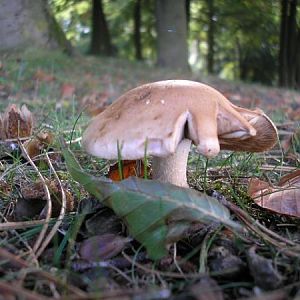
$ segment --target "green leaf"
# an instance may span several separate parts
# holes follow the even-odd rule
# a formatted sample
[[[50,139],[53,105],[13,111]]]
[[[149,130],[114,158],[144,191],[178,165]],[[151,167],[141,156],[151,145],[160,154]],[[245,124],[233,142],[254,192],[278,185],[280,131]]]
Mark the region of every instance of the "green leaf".
[[[72,177],[81,184],[89,192],[95,196],[106,205],[114,210],[114,212],[126,222],[131,235],[146,247],[149,256],[153,259],[159,259],[167,254],[167,247],[170,242],[180,238],[181,233],[192,223],[197,222],[211,223],[209,222],[219,222],[237,230],[241,229],[240,225],[230,220],[230,214],[227,208],[226,208],[215,199],[204,194],[188,188],[183,188],[153,180],[147,180],[134,177],[129,178],[120,182],[113,182],[104,177],[97,178],[84,172],[79,164],[73,155],[67,147],[62,147],[62,151],[66,162],[67,167]],[[178,229],[176,233],[176,222],[178,225]]]

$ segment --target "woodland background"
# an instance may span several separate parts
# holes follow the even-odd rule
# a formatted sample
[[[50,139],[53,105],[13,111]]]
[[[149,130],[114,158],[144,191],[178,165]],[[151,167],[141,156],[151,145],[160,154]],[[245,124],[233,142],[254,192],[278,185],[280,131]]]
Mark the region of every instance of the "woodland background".
[[[298,0],[245,0],[241,1],[231,0],[110,0],[51,0],[47,1],[39,0],[32,1],[26,0],[1,0],[0,23],[0,49],[5,51],[34,45],[53,48],[62,47],[69,53],[74,52],[74,47],[83,53],[96,55],[120,57],[125,59],[142,61],[146,63],[176,69],[191,69],[202,74],[214,74],[226,79],[247,81],[300,89],[300,12]]]

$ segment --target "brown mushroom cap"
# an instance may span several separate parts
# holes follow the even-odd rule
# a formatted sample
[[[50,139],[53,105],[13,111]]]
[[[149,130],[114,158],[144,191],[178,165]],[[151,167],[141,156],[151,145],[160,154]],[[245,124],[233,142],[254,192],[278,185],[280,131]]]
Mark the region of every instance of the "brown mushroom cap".
[[[260,111],[252,111],[239,108],[230,103],[222,94],[207,85],[196,82],[184,80],[167,80],[143,85],[131,90],[123,95],[104,111],[93,119],[84,133],[82,141],[84,147],[90,154],[107,159],[118,159],[118,143],[120,148],[122,159],[138,159],[144,157],[145,147],[148,155],[152,155],[160,157],[166,157],[175,152],[178,145],[183,138],[191,139],[200,153],[208,157],[212,157],[218,154],[220,149],[238,150],[247,151],[263,151],[273,146],[277,139],[276,129],[272,122]],[[269,137],[270,141],[266,142]]]

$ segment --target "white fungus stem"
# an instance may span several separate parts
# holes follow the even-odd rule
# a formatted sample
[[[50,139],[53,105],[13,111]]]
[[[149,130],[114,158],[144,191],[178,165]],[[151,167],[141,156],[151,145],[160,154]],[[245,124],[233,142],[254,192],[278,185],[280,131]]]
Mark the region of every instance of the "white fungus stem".
[[[191,140],[187,139],[183,139],[178,145],[175,153],[166,157],[153,157],[152,164],[152,171],[153,179],[183,187],[188,187],[187,179],[186,174],[188,157],[190,149],[191,144]]]

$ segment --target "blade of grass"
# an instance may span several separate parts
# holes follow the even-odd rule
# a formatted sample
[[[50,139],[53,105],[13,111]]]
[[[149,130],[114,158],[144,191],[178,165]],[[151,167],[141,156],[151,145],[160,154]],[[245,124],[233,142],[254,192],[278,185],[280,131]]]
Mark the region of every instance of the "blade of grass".
[[[144,179],[148,179],[148,163],[147,150],[148,144],[148,140],[147,138],[145,142],[144,157]]]
[[[124,179],[123,166],[122,160],[121,151],[119,143],[119,141],[117,141],[117,145],[118,157],[118,168],[119,176],[120,180],[123,180]]]

